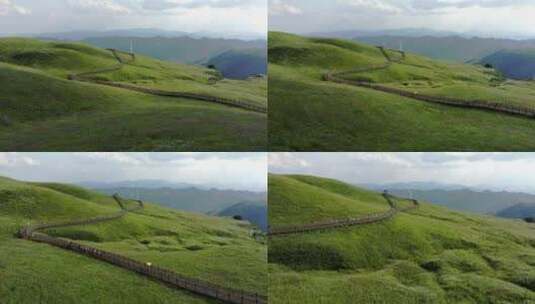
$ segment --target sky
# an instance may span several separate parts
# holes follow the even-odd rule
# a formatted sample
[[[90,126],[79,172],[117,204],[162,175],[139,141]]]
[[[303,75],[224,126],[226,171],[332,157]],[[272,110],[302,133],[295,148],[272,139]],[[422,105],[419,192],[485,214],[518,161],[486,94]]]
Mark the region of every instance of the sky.
[[[477,33],[486,36],[505,37],[513,35],[518,36],[535,36],[535,1],[531,0],[269,0],[269,29],[297,33],[328,32],[344,30],[374,30],[389,29],[422,28],[445,31]]]
[[[222,189],[257,191],[266,191],[267,185],[267,153],[0,153],[0,175],[26,181],[77,183],[90,181],[95,182],[111,182],[141,180],[161,180],[171,182],[205,185]]]
[[[535,153],[288,153],[269,153],[269,172],[281,174],[305,174],[332,178],[355,184],[380,184],[414,182],[431,182],[447,184],[455,184],[498,191],[514,191],[535,193]]]
[[[62,32],[80,30],[99,30],[145,28],[155,28],[167,30],[191,32],[213,32],[250,33],[265,36],[267,31],[267,0],[45,0],[0,0],[0,34]]]

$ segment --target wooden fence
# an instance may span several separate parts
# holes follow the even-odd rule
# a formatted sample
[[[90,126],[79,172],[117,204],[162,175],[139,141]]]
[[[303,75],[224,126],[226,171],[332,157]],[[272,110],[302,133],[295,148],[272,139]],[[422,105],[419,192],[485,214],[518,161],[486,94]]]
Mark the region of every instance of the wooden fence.
[[[365,215],[360,217],[351,218],[336,219],[295,226],[289,226],[274,228],[270,228],[268,235],[270,236],[280,236],[321,230],[341,228],[352,226],[370,224],[379,222],[390,219],[398,213],[408,211],[416,208],[420,205],[417,200],[411,200],[414,204],[407,207],[399,208],[394,200],[395,197],[387,193],[383,193],[383,196],[387,201],[390,207],[388,211],[380,213],[374,213]],[[407,200],[403,198],[396,198],[398,199]]]
[[[117,71],[122,69],[124,64],[127,64],[136,60],[135,54],[121,51],[114,49],[106,49],[112,52],[112,53],[119,63],[120,64],[114,66],[76,74],[70,74],[67,79],[71,80],[82,81],[115,87],[148,94],[167,97],[176,97],[197,100],[225,105],[239,108],[264,114],[268,112],[267,107],[258,106],[244,101],[207,95],[184,92],[168,91],[143,87],[131,84],[108,81],[93,79],[90,77],[98,74]],[[119,55],[120,52],[131,56],[131,60],[127,61],[123,60]]]
[[[405,52],[399,51],[402,55],[401,59],[393,61],[386,51],[383,47],[377,46],[381,51],[387,60],[387,64],[376,66],[366,67],[339,72],[329,72],[323,75],[323,80],[343,84],[357,86],[397,95],[432,103],[458,107],[475,109],[488,110],[531,118],[535,118],[535,108],[516,105],[512,105],[484,100],[466,100],[454,98],[428,95],[404,90],[373,83],[369,81],[349,80],[342,77],[350,74],[365,73],[389,68],[393,63],[402,61],[406,57]]]
[[[34,225],[22,228],[19,232],[19,237],[30,240],[44,243],[91,257],[132,271],[158,281],[177,288],[186,290],[196,294],[216,299],[226,303],[239,304],[267,304],[267,297],[258,294],[235,289],[224,287],[204,281],[186,277],[179,274],[173,271],[149,264],[137,261],[127,257],[64,239],[53,237],[38,231],[54,228],[61,228],[80,225],[94,224],[121,218],[129,212],[135,211],[144,207],[142,201],[137,201],[139,205],[128,209],[123,200],[116,193],[113,197],[121,208],[121,211],[111,215],[101,216],[89,219],[63,222]]]

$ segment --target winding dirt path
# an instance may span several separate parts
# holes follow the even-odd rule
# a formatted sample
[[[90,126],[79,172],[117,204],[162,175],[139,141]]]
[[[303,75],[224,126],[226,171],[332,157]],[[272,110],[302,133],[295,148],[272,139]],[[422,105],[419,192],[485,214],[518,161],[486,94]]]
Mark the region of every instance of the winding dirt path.
[[[199,295],[219,300],[225,303],[240,304],[267,304],[267,297],[262,295],[225,287],[192,278],[185,277],[171,270],[166,269],[147,263],[140,262],[124,256],[67,240],[50,236],[41,231],[53,228],[60,228],[101,223],[123,218],[128,212],[133,212],[143,208],[143,203],[137,200],[138,206],[129,209],[118,195],[113,196],[122,210],[113,214],[86,219],[54,223],[47,223],[34,225],[25,227],[19,230],[18,234],[20,238],[37,242],[40,242],[68,250],[124,268],[178,289],[186,290]]]
[[[413,202],[413,205],[407,207],[401,208],[398,207],[394,199],[407,200],[403,198],[397,198],[385,192],[383,196],[390,206],[389,210],[385,212],[368,214],[360,217],[337,219],[327,221],[319,222],[296,226],[290,226],[274,228],[269,230],[268,235],[269,237],[277,236],[281,236],[308,232],[344,228],[352,226],[366,225],[391,219],[398,213],[412,210],[419,207],[419,202],[413,199],[409,199]]]
[[[134,63],[136,59],[135,54],[121,51],[114,49],[106,49],[111,52],[118,62],[118,65],[81,73],[68,75],[68,80],[87,82],[110,86],[153,95],[168,97],[183,98],[221,104],[228,106],[239,108],[265,114],[268,108],[251,104],[249,102],[238,100],[202,94],[174,91],[168,91],[143,87],[130,84],[110,81],[96,80],[91,78],[91,77],[99,74],[121,70],[125,64]],[[124,60],[120,55],[120,53],[131,56],[131,60]]]
[[[388,61],[384,65],[367,67],[339,72],[329,72],[323,75],[323,80],[341,84],[356,86],[410,98],[422,101],[450,106],[475,109],[486,110],[531,118],[535,118],[535,108],[515,105],[511,105],[484,100],[466,100],[447,97],[434,96],[390,87],[366,81],[352,80],[345,79],[344,76],[351,74],[355,74],[387,69],[394,63],[402,63],[406,55],[402,52],[402,57],[398,60],[393,60],[383,47],[378,47]]]

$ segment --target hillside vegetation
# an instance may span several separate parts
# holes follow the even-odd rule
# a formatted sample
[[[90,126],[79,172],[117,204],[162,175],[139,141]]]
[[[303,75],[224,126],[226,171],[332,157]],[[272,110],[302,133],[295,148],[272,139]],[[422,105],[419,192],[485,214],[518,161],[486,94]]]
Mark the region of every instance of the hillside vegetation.
[[[422,202],[417,209],[399,213],[390,220],[371,224],[271,238],[269,242],[270,299],[271,303],[442,303],[532,303],[535,299],[535,226],[516,220],[504,220],[492,217],[457,212]],[[291,176],[269,175],[270,226],[274,228],[291,224],[367,214],[374,211],[388,209],[388,204],[380,194],[333,180],[308,176]]]
[[[209,299],[180,290],[176,290],[131,272],[94,259],[48,245],[16,238],[16,233],[22,227],[29,224],[77,220],[116,213],[119,209],[116,202],[110,197],[74,186],[59,184],[26,183],[0,177],[0,280],[0,298],[3,303],[217,303]],[[167,209],[146,203],[144,208],[120,219],[98,224],[51,229],[46,232],[50,235],[63,238],[172,270],[182,275],[237,289],[267,294],[266,262],[267,246],[249,236],[252,228],[249,223]]]
[[[161,61],[147,57],[139,56],[132,62],[127,54],[118,53],[125,64],[121,65],[110,51],[75,43],[46,42],[32,39],[4,38],[0,41],[0,80],[3,84],[0,90],[0,144],[5,150],[50,151],[78,150],[83,151],[129,151],[260,150],[265,149],[266,119],[263,114],[234,107],[187,98],[157,96],[103,85],[103,82],[134,86],[152,90],[175,91],[235,100],[255,106],[266,107],[267,83],[260,78],[242,81],[224,79],[215,71],[199,67]],[[84,76],[84,82],[67,79],[72,75],[104,69],[109,71]]]
[[[344,40],[320,38],[307,38],[273,31],[269,36],[270,90],[270,142],[272,149],[289,150],[340,150],[391,151],[424,150],[428,151],[461,150],[525,150],[535,147],[535,141],[531,138],[535,133],[535,120],[492,111],[449,106],[417,100],[412,98],[347,84],[337,84],[323,80],[327,72],[346,72],[343,76],[347,81],[361,82],[428,96],[457,99],[467,104],[482,103],[527,109],[535,108],[535,83],[506,80],[494,70],[475,65],[452,64],[410,54],[401,59],[399,52],[387,50],[386,54],[392,62],[376,47]],[[371,67],[378,69],[366,71],[361,70]]]

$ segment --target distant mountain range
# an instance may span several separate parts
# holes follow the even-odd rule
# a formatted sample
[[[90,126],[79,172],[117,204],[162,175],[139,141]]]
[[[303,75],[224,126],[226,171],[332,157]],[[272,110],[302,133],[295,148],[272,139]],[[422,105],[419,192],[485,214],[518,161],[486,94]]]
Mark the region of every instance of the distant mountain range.
[[[488,56],[484,57],[481,61],[482,64],[489,64],[504,74],[508,78],[520,80],[531,80],[535,79],[535,48],[530,49],[508,50],[501,50]]]
[[[151,189],[164,188],[173,188],[177,189],[196,188],[208,190],[217,187],[213,185],[200,185],[185,183],[178,183],[161,180],[126,180],[128,181],[109,182],[91,181],[87,181],[76,183],[79,185],[86,188],[96,189],[117,188],[147,188]]]
[[[372,190],[378,191],[382,191],[386,189],[391,190],[404,190],[408,189],[425,190],[433,190],[437,189],[446,190],[453,190],[466,189],[467,187],[463,185],[455,184],[451,184],[431,182],[404,182],[402,183],[375,184],[371,183],[361,184],[358,185]]]
[[[195,38],[186,36],[178,37],[142,37],[114,36],[112,37],[96,37],[83,39],[82,41],[101,48],[114,48],[128,51],[132,41],[134,48],[134,52],[164,60],[187,63],[203,63],[207,62],[212,58],[229,51],[246,50],[252,49],[267,50],[267,42],[264,40],[258,40],[248,41],[233,39]]]
[[[389,190],[394,194],[406,197],[409,195],[416,199],[427,201],[453,209],[485,214],[495,214],[500,215],[500,211],[518,204],[535,204],[535,195],[525,193],[513,192],[476,191],[468,189],[446,190],[424,190],[402,189]]]
[[[267,50],[260,48],[254,48],[256,49],[234,50],[230,50],[225,52],[210,59],[206,64],[208,66],[212,65],[223,74],[224,77],[234,79],[245,79],[252,75],[260,74],[265,75],[267,74]]]
[[[358,36],[353,38],[358,41],[374,45],[380,45],[397,50],[401,47],[406,51],[411,52],[438,59],[461,62],[476,62],[485,57],[504,49],[518,49],[535,48],[535,40],[521,40],[505,39],[479,38],[475,37],[471,38],[456,36],[405,36],[385,35],[371,36]]]
[[[244,219],[254,224],[259,227],[262,231],[267,232],[268,225],[267,210],[267,205],[259,205],[255,202],[242,202],[231,206],[217,213],[217,215],[231,217],[236,216],[240,216]]]
[[[519,203],[521,204],[516,204],[500,211],[496,214],[497,216],[509,218],[525,218],[523,219],[531,218],[535,218],[535,203],[527,204],[529,203]]]
[[[110,195],[117,193],[127,198],[138,199],[160,204],[167,207],[194,212],[216,214],[236,204],[246,202],[250,205],[259,206],[266,206],[267,202],[267,196],[265,192],[257,192],[230,190],[208,189],[200,189],[195,187],[185,188],[177,188],[163,187],[159,188],[109,187],[104,188],[92,188],[95,190]]]
[[[185,36],[193,38],[209,38],[228,39],[251,40],[264,40],[266,39],[265,35],[255,34],[256,33],[234,32],[192,32],[165,30],[153,28],[138,28],[136,29],[119,29],[103,31],[85,30],[61,32],[56,32],[33,34],[17,34],[17,36],[54,39],[80,41],[88,38],[111,37],[142,37],[146,38],[151,37],[181,37]]]
[[[382,36],[394,36],[417,37],[427,36],[442,37],[456,35],[461,35],[457,33],[450,31],[441,31],[429,29],[421,28],[408,28],[404,29],[397,29],[375,30],[346,30],[340,31],[320,32],[316,32],[305,34],[305,36],[316,37],[327,37],[331,38],[352,39],[359,37]]]
[[[429,182],[408,182],[406,183],[376,184],[361,184],[361,186],[372,190],[379,191],[387,190],[391,193],[403,197],[411,197],[420,200],[426,201],[453,209],[484,214],[493,214],[497,216],[504,217],[524,218],[532,216],[535,216],[532,212],[535,205],[535,195],[521,192],[497,191],[485,190],[484,187],[473,187],[469,188],[465,186],[454,184],[448,184]]]

